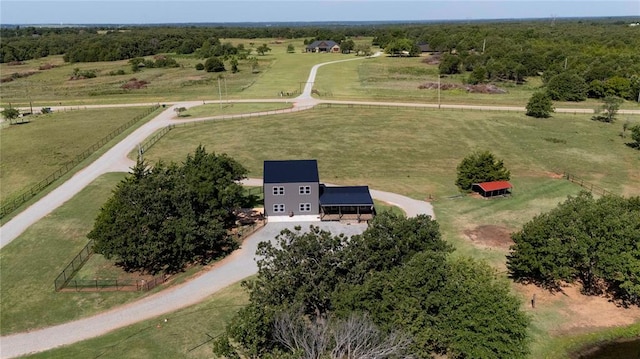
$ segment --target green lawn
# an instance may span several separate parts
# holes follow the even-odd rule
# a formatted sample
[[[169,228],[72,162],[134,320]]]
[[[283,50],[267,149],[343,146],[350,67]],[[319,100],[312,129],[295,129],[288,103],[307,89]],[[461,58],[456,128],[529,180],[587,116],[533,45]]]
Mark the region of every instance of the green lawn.
[[[29,356],[29,358],[61,358],[68,359],[101,358],[106,359],[110,358],[119,359],[124,355],[128,358],[211,358],[213,354],[211,340],[222,333],[226,324],[238,310],[248,302],[248,295],[238,283],[220,291],[203,303],[156,318],[141,322],[105,335],[58,349]]]
[[[0,201],[9,201],[25,190],[45,179],[65,164],[79,155],[122,125],[147,112],[149,107],[131,107],[127,108],[93,109],[59,112],[31,117],[30,122],[18,125],[6,126],[0,130],[0,180],[2,184],[0,188]]]
[[[206,117],[223,115],[246,114],[275,110],[288,109],[292,107],[292,104],[280,103],[225,103],[221,104],[207,104],[190,108],[186,111],[182,112],[180,117],[177,119],[182,119]]]
[[[54,279],[88,242],[86,235],[93,226],[93,221],[100,207],[110,195],[113,188],[123,177],[123,173],[112,173],[100,177],[72,199],[29,228],[0,252],[0,280],[2,287],[0,294],[0,333],[4,335],[11,333],[60,323],[87,316],[124,303],[145,294],[136,292],[130,293],[112,292],[94,293],[54,292]]]

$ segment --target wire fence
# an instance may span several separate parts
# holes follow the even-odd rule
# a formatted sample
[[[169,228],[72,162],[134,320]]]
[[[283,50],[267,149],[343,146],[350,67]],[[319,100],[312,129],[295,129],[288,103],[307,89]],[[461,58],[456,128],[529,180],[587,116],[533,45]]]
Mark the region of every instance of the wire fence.
[[[93,251],[94,240],[92,238],[85,246],[74,258],[63,270],[56,278],[54,281],[54,286],[56,291],[58,291],[65,287],[72,278],[82,267],[88,260],[94,252]]]
[[[153,106],[142,114],[137,116],[119,127],[98,141],[81,153],[77,155],[70,161],[66,163],[47,177],[20,194],[15,198],[3,204],[0,208],[0,219],[9,214],[38,194],[51,184],[66,174],[79,164],[105,145],[108,142],[159,108],[159,106]]]

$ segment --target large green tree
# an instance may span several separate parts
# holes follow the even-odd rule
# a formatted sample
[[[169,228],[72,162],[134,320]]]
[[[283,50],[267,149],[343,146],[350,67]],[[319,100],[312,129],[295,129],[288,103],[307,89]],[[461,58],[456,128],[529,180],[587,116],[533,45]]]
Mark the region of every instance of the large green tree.
[[[20,116],[20,114],[19,110],[11,107],[10,107],[3,109],[0,113],[4,119],[8,120],[10,124],[13,123],[14,120]]]
[[[537,118],[548,118],[554,110],[553,103],[549,95],[545,92],[535,92],[532,96],[526,106],[526,115]]]
[[[226,71],[224,64],[224,62],[219,58],[215,56],[211,56],[213,57],[210,57],[205,61],[204,68],[207,72],[219,72]]]
[[[158,163],[152,168],[142,161],[138,161],[132,172],[116,188],[112,196],[101,209],[88,237],[95,240],[94,250],[109,259],[113,259],[127,270],[139,270],[152,273],[180,271],[187,263],[204,262],[226,254],[236,248],[237,244],[228,231],[234,224],[234,211],[247,203],[242,187],[236,182],[245,176],[246,170],[238,163],[226,155],[208,154],[201,145],[193,155],[189,154],[182,165]]]
[[[493,181],[506,180],[510,180],[510,171],[505,168],[503,160],[498,159],[489,151],[477,151],[464,158],[457,168],[457,174],[456,185],[461,191],[466,192],[471,191],[473,184],[477,183]]]
[[[552,99],[558,101],[584,101],[587,97],[587,85],[584,79],[578,74],[567,71],[558,74],[550,78],[547,84],[547,90]]]
[[[284,357],[343,358],[334,354],[340,351],[338,336],[327,339],[326,334],[339,332],[342,323],[358,322],[375,334],[374,342],[387,345],[388,349],[401,350],[389,357],[400,358],[409,356],[426,358],[435,353],[451,353],[454,357],[521,358],[527,351],[527,318],[519,311],[520,303],[511,295],[505,282],[495,280],[495,273],[488,266],[466,259],[448,260],[448,254],[453,250],[440,236],[437,223],[426,215],[408,219],[386,213],[377,216],[363,234],[349,238],[333,235],[314,227],[306,232],[284,230],[274,244],[266,243],[260,245],[257,278],[243,284],[250,292],[250,304],[243,308],[227,328],[227,333],[214,343],[214,352],[232,359],[239,356],[259,358]],[[307,357],[310,350],[316,354]]]
[[[595,200],[589,192],[582,192],[578,196],[570,197],[551,211],[537,216],[512,235],[514,242],[507,260],[507,266],[512,277],[520,281],[533,282],[552,289],[558,289],[562,283],[580,282],[586,294],[599,294],[606,293],[626,303],[640,304],[640,197],[623,198],[619,196],[607,195]]]

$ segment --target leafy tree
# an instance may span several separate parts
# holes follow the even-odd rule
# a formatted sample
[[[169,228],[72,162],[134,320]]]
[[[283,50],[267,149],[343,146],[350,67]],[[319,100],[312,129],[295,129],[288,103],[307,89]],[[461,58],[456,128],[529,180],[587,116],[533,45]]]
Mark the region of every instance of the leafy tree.
[[[505,168],[502,160],[496,159],[492,153],[488,151],[481,152],[477,151],[464,158],[457,168],[457,176],[456,185],[462,192],[470,192],[473,184],[484,182],[506,180],[510,180],[510,172]]]
[[[295,52],[295,48],[293,44],[288,44],[287,49],[287,53],[293,53]]]
[[[526,115],[537,118],[548,118],[554,110],[553,104],[551,99],[549,95],[545,92],[535,92],[532,96],[527,104],[526,109]]]
[[[370,45],[364,44],[357,44],[355,50],[357,56],[369,56],[373,53],[372,52]]]
[[[472,73],[469,75],[468,79],[468,83],[473,85],[477,84],[482,83],[485,81],[487,72],[484,66],[477,66],[473,68]]]
[[[603,101],[603,105],[595,111],[596,113],[592,118],[592,120],[597,121],[611,123],[615,121],[617,113],[621,104],[623,100],[617,97],[611,96],[606,96]]]
[[[232,73],[236,73],[239,72],[238,63],[238,59],[236,57],[232,57],[231,61],[230,61],[232,68]]]
[[[224,62],[219,58],[214,56],[209,58],[205,61],[204,67],[207,72],[219,72],[226,71],[225,67],[224,66]]]
[[[186,111],[187,110],[186,107],[177,107],[173,110],[177,113],[178,117],[182,117],[182,113]]]
[[[348,39],[341,42],[340,47],[342,53],[347,54],[351,53],[355,48],[355,44],[353,40],[349,39]]]
[[[606,195],[596,200],[589,192],[582,192],[578,196],[570,197],[551,211],[540,215],[524,225],[521,231],[512,234],[514,244],[507,258],[507,265],[510,275],[518,281],[533,282],[552,289],[557,289],[564,282],[580,282],[586,294],[599,294],[606,293],[626,303],[640,305],[640,279],[637,272],[640,264],[640,197],[625,198],[611,195]]]
[[[442,57],[441,61],[439,65],[439,74],[455,74],[460,73],[461,60],[458,56],[446,53]]]
[[[417,56],[420,54],[420,50],[416,43],[412,40],[407,38],[399,38],[393,40],[384,47],[385,53],[393,55],[398,55]]]
[[[256,51],[259,55],[264,56],[265,54],[266,53],[271,51],[271,48],[268,47],[266,43],[265,43],[256,48]]]
[[[10,124],[12,124],[14,120],[20,116],[20,114],[19,110],[11,107],[7,107],[9,108],[4,108],[0,113],[4,119],[8,120]]]
[[[250,61],[248,61],[251,68],[252,73],[256,73],[260,72],[259,67],[259,63],[257,59],[258,58],[252,57],[248,59]]]
[[[160,162],[152,169],[139,159],[131,174],[117,186],[112,196],[101,209],[88,238],[95,239],[94,250],[109,259],[113,259],[127,270],[139,270],[153,273],[179,271],[190,262],[206,262],[210,259],[225,255],[238,246],[228,231],[234,224],[235,210],[246,203],[242,188],[236,181],[244,177],[246,170],[232,159],[224,155],[208,154],[200,145],[193,155],[189,155],[181,166],[174,163],[167,165]]]
[[[547,84],[547,90],[553,100],[558,101],[582,101],[586,100],[587,90],[587,86],[585,80],[577,74],[566,71],[550,78]]]
[[[637,147],[638,148],[640,148],[640,125],[636,125],[631,127],[630,128],[631,134],[631,138],[634,140]]]
[[[199,71],[201,71],[205,69],[205,67],[203,63],[198,63],[195,65],[195,69]]]

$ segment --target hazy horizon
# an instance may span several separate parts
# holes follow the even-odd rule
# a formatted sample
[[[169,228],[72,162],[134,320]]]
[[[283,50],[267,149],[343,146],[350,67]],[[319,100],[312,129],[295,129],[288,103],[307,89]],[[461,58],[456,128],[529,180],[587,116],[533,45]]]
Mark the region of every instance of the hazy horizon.
[[[59,1],[55,0],[32,0],[12,1],[0,1],[0,25],[15,25],[143,25],[259,23],[292,23],[407,22],[478,21],[496,20],[631,17],[640,17],[640,1],[584,1],[572,0],[552,1],[506,0],[482,1],[478,0],[450,1],[415,0],[411,1],[353,0],[275,1],[271,0],[233,1],[197,1],[100,0]]]

